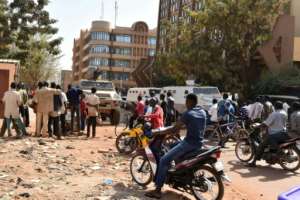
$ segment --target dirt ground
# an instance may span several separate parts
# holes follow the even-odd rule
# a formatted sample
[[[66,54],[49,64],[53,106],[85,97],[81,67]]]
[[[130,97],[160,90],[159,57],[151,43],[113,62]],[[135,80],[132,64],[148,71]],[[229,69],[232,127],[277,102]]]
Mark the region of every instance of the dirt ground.
[[[129,169],[129,163],[130,157],[125,157],[118,154],[115,148],[115,139],[113,127],[107,126],[97,128],[97,137],[94,139],[86,139],[85,136],[75,137],[68,137],[61,141],[47,138],[27,138],[20,140],[4,140],[0,139],[0,200],[18,199],[53,200],[75,200],[79,199],[96,200],[139,199],[148,199],[144,197],[145,189],[139,187],[131,181]],[[224,200],[247,200],[250,198],[245,195],[243,195],[235,188],[226,184]],[[164,200],[176,199],[181,200],[194,198],[186,194],[171,190],[166,187],[164,191]]]

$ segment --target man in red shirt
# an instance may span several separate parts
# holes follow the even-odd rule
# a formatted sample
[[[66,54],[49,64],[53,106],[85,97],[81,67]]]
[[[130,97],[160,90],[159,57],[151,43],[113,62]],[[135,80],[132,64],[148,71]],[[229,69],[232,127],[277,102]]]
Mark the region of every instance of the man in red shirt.
[[[158,129],[163,127],[164,125],[164,114],[163,110],[159,104],[158,106],[158,103],[156,99],[152,98],[149,102],[150,106],[154,109],[153,110],[152,114],[144,116],[147,118],[150,118],[152,126],[152,129]]]
[[[145,105],[143,101],[142,100],[142,96],[138,96],[137,100],[138,100],[136,104],[135,110],[133,116],[130,118],[129,127],[131,129],[133,128],[134,120],[135,120],[139,117],[144,116],[144,111]]]

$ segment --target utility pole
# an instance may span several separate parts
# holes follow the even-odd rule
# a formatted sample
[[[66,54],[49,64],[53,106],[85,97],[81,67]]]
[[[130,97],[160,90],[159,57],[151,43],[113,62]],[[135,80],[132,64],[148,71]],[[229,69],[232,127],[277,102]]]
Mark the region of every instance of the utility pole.
[[[104,10],[105,12],[104,7],[104,2],[105,1],[101,0],[101,14],[100,19],[103,20],[104,18],[104,13],[105,15]]]
[[[119,1],[115,0],[115,24],[114,24],[116,28],[117,24],[118,12],[118,2]]]

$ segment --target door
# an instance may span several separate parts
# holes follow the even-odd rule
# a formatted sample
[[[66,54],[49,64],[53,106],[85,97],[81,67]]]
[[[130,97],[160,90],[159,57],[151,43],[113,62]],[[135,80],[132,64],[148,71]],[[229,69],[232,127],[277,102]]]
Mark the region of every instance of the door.
[[[9,70],[0,70],[0,100],[3,100],[2,99],[4,94],[9,88]],[[1,102],[0,105],[0,118],[3,118],[4,116],[4,104],[0,101]]]

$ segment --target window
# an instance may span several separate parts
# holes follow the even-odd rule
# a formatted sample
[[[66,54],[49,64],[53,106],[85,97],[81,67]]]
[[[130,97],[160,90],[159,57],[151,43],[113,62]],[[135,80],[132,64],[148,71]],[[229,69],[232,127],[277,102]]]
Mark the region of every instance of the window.
[[[110,36],[109,33],[103,32],[92,32],[91,35],[92,40],[105,40],[109,41],[110,40]]]
[[[125,55],[131,55],[131,51],[132,53],[131,48],[115,48],[113,51],[114,54]]]
[[[116,72],[118,73],[112,73],[111,76],[112,74],[112,79],[115,80],[129,80],[129,73],[120,73]]]
[[[130,62],[127,60],[114,60],[113,62],[113,66],[120,67],[129,67],[130,66]]]
[[[149,37],[148,40],[148,45],[156,45],[156,38],[154,37]]]
[[[149,56],[155,56],[155,50],[153,49],[149,49]]]
[[[109,53],[109,47],[104,45],[96,45],[98,46],[93,46],[90,51],[90,53]]]
[[[89,63],[90,66],[107,66],[109,65],[109,61],[108,59],[100,58],[92,58]]]
[[[116,35],[116,41],[119,42],[127,43],[131,43],[131,36],[127,35]]]

